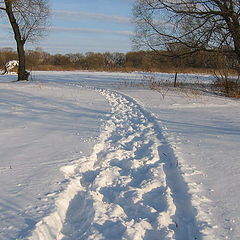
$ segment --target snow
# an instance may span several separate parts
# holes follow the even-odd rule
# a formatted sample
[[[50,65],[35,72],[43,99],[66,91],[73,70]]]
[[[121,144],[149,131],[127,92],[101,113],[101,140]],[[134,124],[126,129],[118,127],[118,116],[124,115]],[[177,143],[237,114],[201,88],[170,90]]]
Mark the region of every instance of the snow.
[[[239,160],[240,118],[239,101],[220,97],[206,96],[202,95],[198,96],[192,95],[188,96],[183,93],[168,93],[164,100],[158,92],[146,91],[141,90],[139,91],[128,91],[128,94],[141,101],[146,108],[153,113],[163,128],[166,136],[168,140],[173,147],[181,168],[185,181],[190,183],[190,190],[194,193],[192,201],[198,211],[199,217],[211,217],[212,226],[216,226],[217,230],[213,239],[238,239],[240,236],[238,225],[240,221],[240,209],[237,204],[239,201],[239,191],[240,165]],[[205,203],[201,201],[205,198],[209,200]]]
[[[15,60],[12,60],[8,62],[7,61],[6,65],[5,65],[8,70],[11,70],[16,67],[19,66],[19,61]]]
[[[59,170],[60,167],[75,161],[82,155],[90,155],[91,149],[96,142],[98,137],[101,123],[100,121],[108,111],[107,103],[104,98],[87,89],[67,87],[67,89],[60,86],[47,85],[40,83],[11,83],[5,84],[0,84],[0,103],[1,107],[0,116],[0,124],[1,128],[0,143],[1,147],[0,156],[1,161],[0,166],[0,180],[1,184],[0,197],[0,220],[1,224],[0,229],[0,239],[14,239],[24,237],[35,226],[36,222],[48,213],[54,207],[54,199],[67,183],[64,177]]]
[[[0,239],[29,239],[34,240],[69,239],[144,239],[148,240],[161,239],[176,239],[180,240],[201,239],[240,239],[240,232],[238,226],[240,221],[239,194],[240,166],[239,159],[240,113],[238,100],[193,92],[169,90],[163,98],[159,92],[145,89],[142,83],[149,77],[144,73],[70,72],[33,72],[31,82],[13,83],[14,76],[1,76],[0,81],[0,142],[1,146],[0,181]],[[211,82],[214,77],[208,76],[182,74],[179,78],[191,82]],[[154,74],[154,78],[159,80],[174,79],[174,74]]]
[[[16,72],[12,72],[10,71],[19,66],[19,61],[15,60],[10,60],[12,61],[7,62],[5,65],[3,70],[1,70],[0,74],[7,74],[11,75],[16,74]]]

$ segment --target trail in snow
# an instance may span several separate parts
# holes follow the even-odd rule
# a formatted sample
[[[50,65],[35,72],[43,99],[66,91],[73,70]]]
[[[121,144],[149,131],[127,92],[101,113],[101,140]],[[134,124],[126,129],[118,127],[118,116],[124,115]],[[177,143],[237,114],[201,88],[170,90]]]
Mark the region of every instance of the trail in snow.
[[[207,228],[208,222],[196,222],[196,212],[191,203],[191,197],[188,191],[188,186],[183,180],[178,168],[178,164],[171,147],[166,140],[161,129],[150,114],[149,114],[134,100],[119,93],[107,90],[99,91],[105,96],[112,108],[112,114],[106,123],[101,134],[99,143],[95,145],[92,154],[87,158],[82,159],[74,165],[61,168],[70,182],[66,190],[60,194],[56,204],[56,211],[38,223],[30,238],[43,240],[60,239],[68,240],[83,239],[115,239],[148,240],[161,239],[168,240],[172,239],[183,240],[202,239],[202,231]]]

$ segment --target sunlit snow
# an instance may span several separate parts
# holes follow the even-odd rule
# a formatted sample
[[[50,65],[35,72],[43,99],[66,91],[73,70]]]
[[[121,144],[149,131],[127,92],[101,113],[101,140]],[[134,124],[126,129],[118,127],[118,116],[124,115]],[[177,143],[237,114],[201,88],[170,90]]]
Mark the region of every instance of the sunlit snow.
[[[167,91],[164,96],[159,92],[146,89],[144,81],[149,78],[143,73],[59,72],[33,72],[29,82],[13,82],[17,76],[0,76],[0,184],[0,239],[20,239],[45,240],[62,239],[66,240],[87,239],[120,239],[149,240],[236,239],[240,238],[240,231],[238,227],[240,220],[239,196],[240,178],[239,144],[240,134],[240,101],[204,93],[200,94],[194,91]],[[178,75],[181,81],[210,83],[214,78],[210,76],[188,75]],[[171,81],[175,77],[170,74],[154,74],[158,79]]]

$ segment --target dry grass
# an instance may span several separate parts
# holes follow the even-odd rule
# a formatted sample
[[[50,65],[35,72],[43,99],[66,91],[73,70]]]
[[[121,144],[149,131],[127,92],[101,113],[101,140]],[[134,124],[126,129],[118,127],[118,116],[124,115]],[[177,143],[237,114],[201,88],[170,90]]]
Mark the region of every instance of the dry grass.
[[[30,70],[41,71],[75,71],[78,69],[71,67],[67,66],[63,66],[47,65],[37,65],[39,66],[35,66],[29,69],[32,69]]]
[[[214,69],[190,68],[186,68],[170,69],[165,68],[160,70],[158,69],[152,69],[147,71],[154,74],[148,74],[144,75],[142,81],[135,81],[133,80],[129,81],[125,81],[120,84],[119,87],[123,86],[134,87],[146,87],[151,89],[156,90],[161,94],[164,99],[170,89],[174,89],[173,86],[173,82],[159,81],[155,80],[154,72],[165,73],[175,73],[175,72],[187,74],[204,74],[217,75],[225,72],[224,69],[217,69],[219,70]],[[32,68],[31,70],[48,71],[73,71],[82,70],[70,66],[66,66],[44,65],[40,65]],[[186,86],[182,83],[178,81],[178,87],[177,89],[181,90],[184,94],[188,95],[192,95],[196,96],[201,94],[201,86],[196,84],[193,86],[189,86],[191,85]],[[83,71],[98,71],[119,72],[125,72],[144,71],[143,69],[125,68],[103,69],[89,69]],[[231,94],[223,94],[229,97],[240,98],[240,91],[232,91]],[[212,90],[215,91],[219,91],[224,93],[222,84],[217,84],[215,83]],[[236,73],[235,71],[227,69],[229,75],[235,75]]]
[[[202,74],[213,75],[222,71],[222,69],[204,68],[171,68],[164,68],[162,69],[154,69],[150,70],[153,72],[170,73],[175,73],[190,74]],[[237,74],[237,72],[233,70],[227,70],[231,72],[229,73],[233,75]]]
[[[87,69],[81,69],[71,66],[66,66],[46,65],[37,65],[39,66],[30,67],[28,68],[32,70],[47,71],[75,71],[79,70],[96,71],[118,72],[128,72],[143,71],[150,72],[169,73],[175,73],[175,72],[187,74],[208,74],[213,75],[222,71],[222,69],[196,68],[167,68],[165,67],[160,69],[158,68],[145,69],[128,67],[122,68],[113,68],[109,69],[105,68]],[[232,69],[231,74],[235,74],[237,73],[233,70]]]

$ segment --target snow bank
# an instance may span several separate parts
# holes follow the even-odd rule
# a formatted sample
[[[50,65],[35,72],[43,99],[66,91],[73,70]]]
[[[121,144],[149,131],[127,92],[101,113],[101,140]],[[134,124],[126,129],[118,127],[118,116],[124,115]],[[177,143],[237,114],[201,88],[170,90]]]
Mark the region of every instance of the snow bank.
[[[158,92],[128,87],[123,83],[127,81],[141,83],[144,73],[37,72],[32,75],[32,83],[1,83],[13,80],[14,76],[1,76],[0,90],[1,94],[0,128],[1,132],[0,138],[1,152],[0,179],[2,184],[0,192],[0,238],[5,239],[117,239],[176,239],[181,240],[204,239],[239,239],[240,235],[238,227],[240,214],[238,204],[239,196],[238,192],[240,179],[238,161],[240,122],[239,101],[220,97],[183,92],[169,91],[163,99]],[[211,81],[211,76],[183,75],[187,82],[197,78]],[[105,120],[99,133],[100,118]],[[159,78],[165,79],[168,75],[160,74]],[[111,114],[107,111],[111,105]]]

